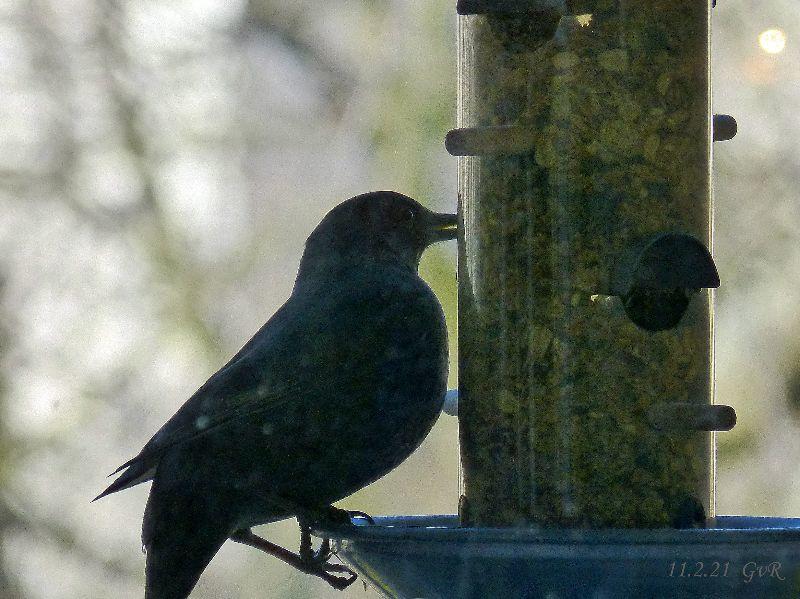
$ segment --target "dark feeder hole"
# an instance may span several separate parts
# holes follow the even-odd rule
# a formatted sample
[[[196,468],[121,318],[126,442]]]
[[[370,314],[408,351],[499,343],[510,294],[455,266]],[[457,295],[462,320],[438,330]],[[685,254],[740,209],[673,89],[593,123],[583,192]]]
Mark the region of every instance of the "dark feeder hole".
[[[720,282],[716,267],[710,253],[703,243],[690,235],[679,233],[667,233],[658,236],[647,244],[638,256],[633,267],[624,277],[625,281],[619,294],[628,317],[641,328],[653,332],[667,330],[677,326],[689,306],[690,298],[704,289],[719,287]]]
[[[338,555],[385,596],[417,598],[538,597],[800,597],[800,519],[716,515],[714,505],[714,434],[732,429],[737,416],[731,407],[714,403],[712,297],[720,282],[711,254],[711,143],[733,138],[737,122],[727,115],[712,115],[709,94],[710,3],[686,0],[458,0],[458,127],[446,134],[445,149],[459,157],[459,390],[448,393],[445,410],[459,418],[463,478],[458,515],[382,517],[316,532],[333,539]]]

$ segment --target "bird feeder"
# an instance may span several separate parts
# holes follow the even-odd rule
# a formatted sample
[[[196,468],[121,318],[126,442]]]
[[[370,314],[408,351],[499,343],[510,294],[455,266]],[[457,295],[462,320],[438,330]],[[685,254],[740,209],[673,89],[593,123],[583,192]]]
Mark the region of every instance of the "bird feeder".
[[[734,409],[714,402],[712,289],[721,284],[712,257],[711,145],[736,134],[732,117],[711,114],[709,57],[710,3],[696,0],[458,0],[458,126],[446,138],[447,151],[459,157],[459,415],[464,488],[457,517],[386,518],[351,530],[325,531],[338,540],[339,555],[391,597],[555,597],[704,596],[753,596],[747,565],[755,562],[759,596],[796,597],[800,592],[800,523],[792,519],[717,517],[714,512],[714,433],[735,425]]]
[[[511,3],[498,13],[490,3],[461,3],[461,19],[459,128],[447,136],[448,150],[461,156],[460,191],[464,230],[459,269],[461,433],[465,486],[462,520],[466,524],[652,527],[695,524],[711,514],[713,502],[711,431],[733,426],[731,409],[712,405],[711,289],[720,283],[711,257],[710,130],[708,50],[708,5],[692,0],[597,0],[573,7],[577,14],[529,10],[547,8],[540,3]]]

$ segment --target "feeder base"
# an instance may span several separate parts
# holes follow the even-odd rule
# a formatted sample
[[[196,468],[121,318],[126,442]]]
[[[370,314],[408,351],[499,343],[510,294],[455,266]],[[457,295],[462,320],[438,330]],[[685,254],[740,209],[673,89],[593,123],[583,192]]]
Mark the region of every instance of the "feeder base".
[[[375,518],[374,526],[361,519],[354,519],[356,525],[314,532],[331,538],[338,555],[386,597],[435,599],[522,598],[565,599],[653,597],[687,598],[800,597],[800,518],[721,516],[710,520],[706,529],[601,530],[526,528],[460,528],[457,516],[401,516]]]

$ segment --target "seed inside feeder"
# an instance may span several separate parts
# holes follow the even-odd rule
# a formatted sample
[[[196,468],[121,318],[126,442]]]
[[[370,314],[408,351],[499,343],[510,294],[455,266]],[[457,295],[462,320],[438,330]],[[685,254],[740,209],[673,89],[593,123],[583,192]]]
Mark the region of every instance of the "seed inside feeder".
[[[707,47],[708,5],[692,0],[586,0],[572,3],[577,15],[487,13],[460,17],[459,47],[459,139],[470,145],[459,163],[459,190],[466,233],[460,256],[460,413],[465,497],[462,520],[479,525],[557,524],[579,526],[651,527],[696,525],[711,513],[710,434],[688,427],[655,428],[647,417],[653,406],[666,403],[709,405],[711,398],[710,294],[706,290],[693,293],[694,285],[678,286],[673,302],[644,291],[614,290],[619,271],[632,268],[647,243],[668,233],[689,236],[707,249],[710,239],[708,51]],[[630,319],[631,309],[648,317],[649,327]]]

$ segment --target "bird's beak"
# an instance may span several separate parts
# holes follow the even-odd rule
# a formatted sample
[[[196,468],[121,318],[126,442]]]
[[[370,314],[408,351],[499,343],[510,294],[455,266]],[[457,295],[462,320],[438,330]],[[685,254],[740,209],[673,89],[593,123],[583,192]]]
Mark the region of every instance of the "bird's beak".
[[[428,243],[430,244],[442,241],[455,239],[457,235],[458,219],[456,214],[440,213],[431,213],[428,218]]]

